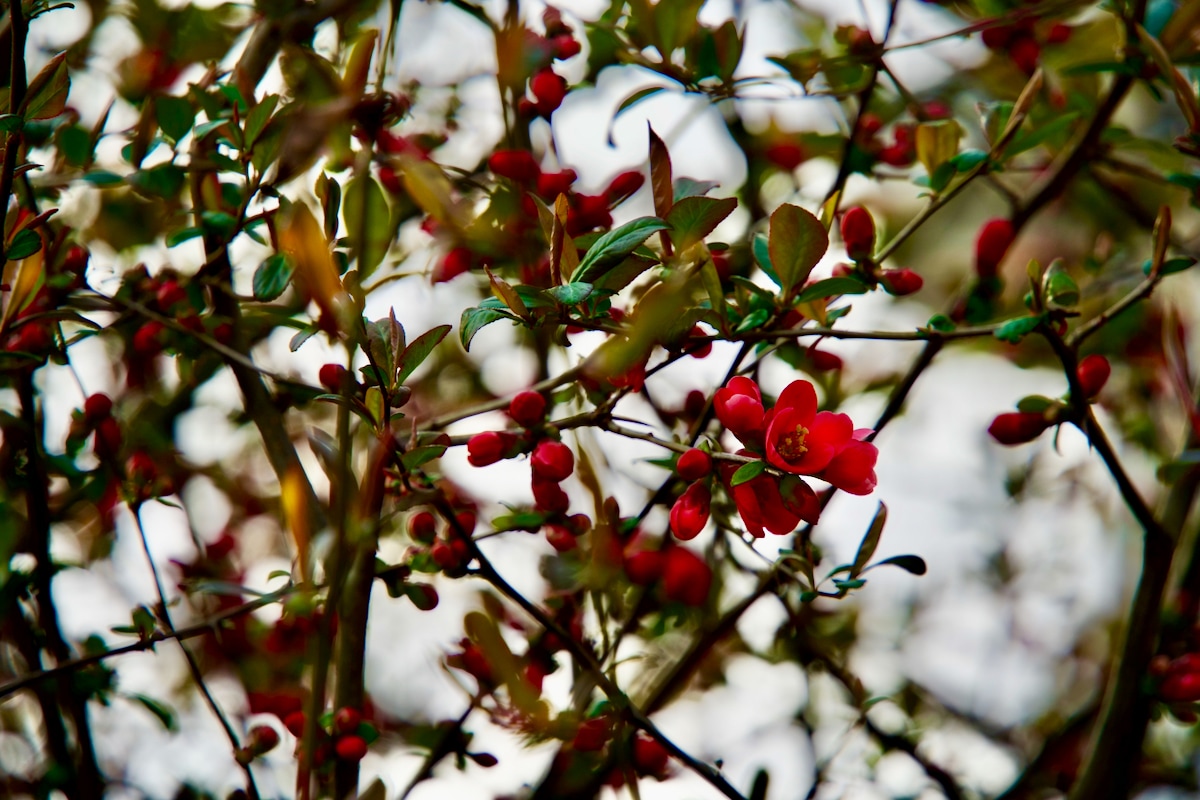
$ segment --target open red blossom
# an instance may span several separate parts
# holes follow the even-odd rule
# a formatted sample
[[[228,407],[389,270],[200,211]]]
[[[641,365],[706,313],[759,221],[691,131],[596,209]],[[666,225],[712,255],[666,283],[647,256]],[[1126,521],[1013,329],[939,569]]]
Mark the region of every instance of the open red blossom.
[[[745,444],[754,444],[762,437],[765,413],[759,388],[752,379],[742,376],[736,376],[715,393],[714,400],[715,413],[722,424]]]
[[[820,505],[814,490],[805,482],[797,478],[786,478],[786,485],[776,476],[763,473],[749,481],[730,488],[729,492],[748,531],[757,538],[763,537],[766,530],[776,535],[785,535],[793,531],[801,521],[816,523],[820,512]],[[727,486],[736,468],[732,464],[722,469]]]
[[[847,415],[829,412],[817,412],[817,397],[813,386],[809,381],[797,380],[788,385],[780,395],[776,405],[765,417],[765,449],[768,462],[782,470],[795,474],[815,475],[828,466],[833,459],[852,439],[854,430],[852,421]]]
[[[1077,376],[1084,394],[1088,398],[1094,398],[1101,390],[1111,375],[1111,367],[1107,359],[1103,355],[1093,354],[1081,360],[1077,367]]]
[[[551,440],[544,440],[537,445],[531,457],[531,465],[534,477],[555,482],[562,481],[572,474],[574,466],[574,457],[569,447],[559,442]]]
[[[877,480],[874,470],[878,455],[877,449],[870,443],[856,440],[847,444],[821,473],[819,477],[841,490],[856,495],[869,495],[875,488]]]
[[[711,493],[706,482],[698,481],[690,486],[676,501],[672,507],[669,519],[671,530],[678,539],[689,540],[697,536],[707,523],[710,515]]]
[[[474,466],[481,467],[496,463],[505,457],[516,441],[515,435],[505,432],[488,431],[474,435],[468,441],[468,461]]]
[[[663,578],[663,594],[669,600],[675,601],[691,606],[700,606],[708,596],[712,580],[712,572],[706,562],[693,552],[683,547],[671,547],[664,553]]]
[[[1005,445],[1014,445],[1033,441],[1052,424],[1040,412],[1012,412],[1000,414],[995,417],[988,429],[988,433],[999,443]]]

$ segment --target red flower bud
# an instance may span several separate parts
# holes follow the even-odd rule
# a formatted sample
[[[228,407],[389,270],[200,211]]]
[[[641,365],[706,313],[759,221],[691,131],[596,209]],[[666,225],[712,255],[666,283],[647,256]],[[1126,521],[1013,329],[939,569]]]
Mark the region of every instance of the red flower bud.
[[[535,184],[542,174],[540,167],[531,153],[525,150],[500,150],[493,153],[488,160],[489,169],[498,176],[507,178],[521,184]]]
[[[434,543],[430,549],[430,557],[438,567],[444,570],[454,569],[460,566],[462,560],[454,547],[448,542],[444,540],[439,540]]]
[[[474,261],[474,254],[469,248],[461,246],[452,249],[446,254],[441,262],[435,267],[431,277],[433,283],[447,282],[461,274],[470,270]]]
[[[544,420],[547,406],[545,397],[537,392],[528,390],[519,393],[511,401],[508,410],[509,416],[516,422],[524,427],[529,428],[537,426]]]
[[[619,174],[612,180],[603,195],[609,206],[614,206],[621,202],[638,191],[645,184],[645,177],[640,171],[627,171]]]
[[[432,543],[436,537],[437,525],[434,515],[426,510],[413,515],[409,520],[408,527],[410,536],[414,541],[425,543]]]
[[[843,362],[841,358],[835,354],[823,350],[819,350],[814,347],[808,350],[808,355],[810,363],[813,369],[817,371],[827,371],[838,370],[843,367]]]
[[[379,180],[384,189],[393,195],[401,195],[404,191],[402,181],[392,167],[385,165],[380,167],[379,172]]]
[[[1070,39],[1073,30],[1069,25],[1059,22],[1053,24],[1046,33],[1045,41],[1049,44],[1059,44],[1064,43]]]
[[[86,398],[83,410],[85,419],[89,424],[96,425],[102,420],[109,417],[111,414],[113,406],[112,400],[105,394],[101,393],[95,393]]]
[[[1010,59],[1018,69],[1027,74],[1031,74],[1037,69],[1040,59],[1040,47],[1036,40],[1030,35],[1021,35],[1013,40],[1007,48]]]
[[[343,707],[338,709],[333,718],[332,725],[333,732],[336,734],[346,734],[354,732],[358,727],[362,719],[361,713],[356,709],[349,707]]]
[[[468,440],[468,460],[473,466],[480,467],[491,465],[507,457],[508,452],[515,442],[515,435],[504,432],[487,431],[473,436]]]
[[[555,58],[562,60],[568,59],[580,53],[582,49],[581,44],[569,34],[562,34],[552,38],[551,43],[555,51]]]
[[[476,644],[466,639],[462,640],[463,651],[461,657],[463,668],[482,684],[491,684],[494,680],[492,669],[483,651]]]
[[[882,270],[879,276],[880,280],[886,291],[895,296],[905,296],[919,291],[923,285],[923,280],[919,274],[907,268],[895,269]]]
[[[980,279],[995,278],[999,266],[1015,237],[1015,229],[1008,219],[994,219],[989,221],[981,228],[976,241],[975,271]]]
[[[531,458],[531,465],[534,477],[558,483],[573,474],[574,464],[574,457],[570,448],[560,442],[549,440],[544,440],[536,446]]]
[[[152,457],[144,451],[138,450],[131,454],[126,465],[128,477],[133,484],[147,485],[152,484],[158,476],[159,471]]]
[[[135,352],[143,356],[150,356],[157,355],[162,349],[162,337],[165,332],[165,325],[154,320],[144,323],[135,333],[132,340],[132,345]]]
[[[156,292],[156,301],[158,305],[162,310],[167,311],[177,304],[187,299],[186,292],[179,282],[173,279],[169,279],[160,284]]]
[[[670,528],[678,539],[689,540],[697,536],[707,523],[710,515],[711,493],[706,483],[697,480],[673,504],[669,517]]]
[[[334,363],[326,363],[319,369],[318,378],[320,384],[331,392],[338,393],[342,391],[342,380],[347,371],[342,365]]]
[[[576,539],[572,532],[562,525],[551,524],[546,526],[545,535],[547,541],[558,553],[567,552],[575,548],[577,545]]]
[[[341,736],[335,744],[335,751],[339,760],[359,762],[367,753],[368,747],[364,739],[357,735]]]
[[[649,775],[661,778],[665,777],[669,757],[669,753],[661,743],[639,732],[633,744],[632,760],[637,773],[644,775]]]
[[[553,513],[565,513],[569,507],[569,497],[556,481],[540,478],[535,475],[532,481],[532,490],[537,507],[542,510]]]
[[[711,457],[705,452],[698,448],[692,448],[681,455],[676,464],[676,473],[686,481],[693,482],[708,475],[711,471],[712,463]]]
[[[572,743],[574,749],[581,752],[595,752],[601,750],[607,743],[610,737],[610,727],[609,720],[603,716],[585,720],[579,725]]]
[[[249,730],[243,751],[249,759],[268,752],[278,745],[280,736],[275,728],[265,725],[258,725]]]
[[[870,258],[873,254],[875,245],[875,227],[872,215],[863,207],[853,207],[843,215],[840,226],[841,233],[847,253],[851,259],[857,262]]]
[[[779,168],[788,172],[794,171],[806,159],[806,153],[800,145],[794,142],[776,142],[767,146],[763,152],[767,160]]]
[[[998,415],[988,428],[988,433],[999,443],[1005,445],[1015,445],[1032,441],[1053,424],[1046,420],[1043,414],[1034,412],[1012,412]]]
[[[692,606],[699,606],[705,601],[711,587],[712,573],[705,561],[685,547],[671,547],[665,552],[663,570],[663,591],[666,599]]]
[[[65,271],[78,276],[84,276],[90,255],[88,250],[77,245],[70,248],[67,253],[64,262],[64,269]]]
[[[1101,390],[1111,375],[1111,367],[1107,359],[1103,355],[1093,354],[1081,360],[1077,367],[1077,376],[1085,397],[1089,399],[1094,398]]]
[[[547,67],[534,74],[529,83],[530,89],[535,98],[535,107],[539,114],[548,118],[561,104],[568,90],[568,86],[566,80]]]
[[[286,715],[283,720],[284,727],[293,735],[298,738],[302,737],[306,717],[303,711],[295,711]]]
[[[661,552],[649,550],[644,550],[630,554],[624,559],[623,566],[627,576],[632,583],[644,586],[650,584],[659,579],[662,573],[664,558]]]
[[[103,459],[111,459],[116,457],[121,447],[122,435],[118,422],[110,416],[102,419],[96,424],[94,447],[97,455]]]
[[[1168,702],[1191,702],[1200,701],[1200,655],[1192,652],[1171,660],[1165,667],[1163,679],[1158,690],[1159,697]]]
[[[559,195],[568,193],[572,184],[577,180],[577,172],[572,169],[566,169],[558,172],[542,173],[537,180],[537,194],[548,202],[554,201]]]

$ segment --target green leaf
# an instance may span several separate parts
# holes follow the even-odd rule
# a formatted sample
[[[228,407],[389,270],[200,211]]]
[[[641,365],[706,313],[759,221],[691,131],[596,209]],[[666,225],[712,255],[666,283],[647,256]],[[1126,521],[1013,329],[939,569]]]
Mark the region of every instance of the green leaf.
[[[1178,257],[1164,261],[1159,272],[1160,275],[1168,275],[1186,270],[1193,266],[1197,263],[1197,259],[1190,257]],[[1144,274],[1149,275],[1153,265],[1152,260],[1147,259],[1143,265],[1143,270]]]
[[[778,286],[782,287],[781,281],[773,265],[770,254],[768,237],[764,235],[757,235],[752,242],[752,252],[756,261],[765,274]]]
[[[594,288],[592,284],[582,283],[571,283],[545,290],[547,294],[559,302],[568,305],[576,305],[581,303],[593,294]]]
[[[1019,400],[1016,406],[1018,411],[1026,413],[1043,413],[1048,409],[1055,406],[1062,405],[1057,401],[1041,395],[1029,395]]]
[[[343,213],[355,256],[358,260],[358,268],[361,280],[366,280],[381,262],[386,254],[392,241],[392,228],[389,223],[390,211],[383,189],[377,181],[367,173],[354,178],[347,186],[343,198]]]
[[[759,460],[744,464],[735,471],[730,479],[730,483],[731,487],[735,487],[750,481],[762,474],[766,470],[766,465],[765,461]]]
[[[48,119],[58,116],[64,110],[70,86],[70,78],[66,59],[67,53],[64,51],[56,56],[42,68],[29,84],[26,96],[21,108],[22,116],[28,120],[37,120]]]
[[[177,143],[191,130],[195,117],[195,112],[190,101],[186,97],[166,96],[160,96],[155,99],[155,113],[157,121],[162,133]]]
[[[295,352],[309,339],[317,333],[318,330],[315,326],[298,331],[292,338],[289,343],[289,348],[291,352]]]
[[[401,459],[403,466],[408,470],[413,470],[418,468],[429,462],[441,457],[447,449],[445,445],[426,445],[414,448],[404,453]]]
[[[198,227],[188,227],[172,233],[166,237],[166,243],[169,248],[177,246],[177,245],[203,235],[203,230]]]
[[[843,592],[859,588],[865,585],[866,581],[862,579],[857,579],[841,580],[835,579],[833,582],[836,587]]]
[[[936,314],[928,320],[927,327],[932,330],[944,333],[951,332],[956,329],[956,324],[947,316],[943,314]]]
[[[14,114],[4,114],[0,116],[0,132],[5,133],[9,133],[20,130],[24,121],[20,115]]]
[[[171,731],[177,730],[177,726],[174,712],[170,708],[156,700],[147,696],[140,694],[129,694],[128,698],[140,704],[156,717],[166,730]]]
[[[958,172],[967,172],[987,160],[989,155],[986,151],[973,149],[965,150],[953,157],[950,161]]]
[[[237,228],[237,219],[227,212],[213,211],[206,211],[201,213],[201,224],[206,233],[211,233],[223,240],[227,240]]]
[[[258,300],[266,302],[274,300],[280,296],[287,287],[294,269],[284,253],[276,253],[263,261],[255,271],[252,284],[254,297]]]
[[[108,171],[96,170],[81,177],[81,180],[101,187],[118,185],[124,182],[122,176],[116,174]]]
[[[593,282],[610,268],[626,258],[655,232],[669,229],[669,224],[655,217],[642,217],[631,221],[599,237],[589,249],[572,276],[569,282]]]
[[[768,245],[771,263],[779,277],[781,287],[787,295],[807,279],[811,271],[828,249],[828,235],[825,228],[816,217],[806,210],[795,205],[783,204],[770,217]]]
[[[771,312],[767,309],[760,308],[747,315],[738,325],[735,329],[737,333],[745,332],[759,327],[766,323],[771,316]]]
[[[220,119],[211,120],[196,126],[192,135],[197,139],[202,139],[213,131],[230,124],[230,120],[225,118],[218,118]]]
[[[396,381],[397,385],[402,384],[412,373],[432,352],[451,330],[452,326],[447,324],[438,326],[422,334],[412,341],[405,349],[397,364],[398,375]]]
[[[994,332],[994,336],[998,339],[1012,344],[1016,344],[1027,335],[1035,330],[1043,320],[1041,315],[1022,317],[1010,320],[1002,325]]]
[[[921,557],[909,554],[890,557],[870,566],[872,569],[882,566],[889,565],[896,566],[916,576],[924,575],[927,571],[927,566],[925,561]]]
[[[859,280],[852,277],[835,277],[819,281],[803,290],[796,298],[797,303],[811,302],[811,301],[840,295],[853,294],[865,294],[869,288]]]
[[[1066,134],[1068,130],[1079,118],[1079,112],[1070,112],[1057,117],[1050,121],[1033,129],[1029,133],[1016,136],[1005,150],[1003,156],[1003,160],[1008,160],[1021,153],[1031,149],[1057,136]]]
[[[736,198],[719,199],[703,197],[689,197],[675,203],[665,219],[671,227],[671,238],[676,250],[683,251],[705,239],[737,206]]]
[[[720,184],[710,181],[700,181],[686,177],[675,178],[673,184],[674,200],[675,204],[686,198],[703,196]],[[1197,181],[1200,182],[1200,176]]]
[[[173,164],[162,164],[157,166],[136,171],[128,177],[128,182],[137,189],[144,193],[165,199],[175,199],[183,188],[185,177],[184,170]]]
[[[275,94],[265,96],[247,115],[244,130],[244,147],[250,150],[270,120],[279,100],[279,96]]]
[[[27,257],[39,251],[42,246],[42,239],[36,232],[30,229],[24,229],[15,236],[5,252],[5,257],[9,260],[16,261]]]
[[[888,512],[885,504],[880,502],[876,513],[868,529],[860,543],[859,547],[849,573],[852,578],[857,577],[864,569],[870,560],[878,546],[884,528],[886,524]]]

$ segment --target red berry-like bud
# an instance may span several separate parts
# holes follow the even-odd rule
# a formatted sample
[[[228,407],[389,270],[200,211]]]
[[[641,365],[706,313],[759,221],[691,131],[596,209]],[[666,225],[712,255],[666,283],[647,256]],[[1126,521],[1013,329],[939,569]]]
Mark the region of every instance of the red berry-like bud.
[[[644,586],[658,580],[662,573],[664,559],[663,554],[657,551],[646,550],[633,553],[626,557],[623,564],[627,576],[632,583]]]
[[[558,172],[544,173],[537,179],[537,194],[548,202],[555,200],[561,194],[568,193],[572,184],[577,180],[577,172],[572,169],[566,169]]]
[[[368,748],[366,742],[361,736],[353,735],[340,737],[335,744],[335,751],[339,760],[359,762],[366,755]]]
[[[491,465],[505,458],[509,450],[515,442],[515,437],[511,434],[503,432],[488,431],[474,435],[467,441],[468,460],[473,466],[480,467]]]
[[[841,221],[840,230],[847,253],[851,259],[857,262],[870,258],[874,252],[875,240],[875,227],[872,215],[863,207],[853,207],[844,214]]]
[[[332,725],[333,732],[336,734],[347,734],[356,731],[362,719],[361,714],[358,710],[350,707],[343,707],[338,709],[333,718]]]
[[[409,520],[408,527],[411,538],[415,541],[423,543],[432,543],[436,537],[437,526],[435,516],[426,510],[412,516]]]
[[[561,104],[568,90],[568,86],[566,80],[547,67],[534,74],[529,83],[531,91],[535,98],[535,107],[539,114],[548,118]]]
[[[561,553],[569,551],[576,548],[577,544],[575,536],[565,526],[552,524],[546,526],[545,535],[547,542],[557,551]]]
[[[680,477],[689,482],[695,481],[706,476],[711,472],[712,462],[710,455],[699,448],[693,448],[680,455],[676,464],[676,472]]]
[[[806,159],[806,153],[799,143],[791,142],[776,142],[767,146],[763,152],[768,161],[779,168],[788,172],[794,171]]]
[[[126,468],[129,479],[135,484],[148,485],[153,483],[158,476],[158,469],[152,457],[144,451],[138,450],[131,454],[127,462]]]
[[[581,45],[575,38],[568,34],[561,34],[552,38],[551,43],[555,52],[555,59],[564,60],[571,58],[580,53],[582,49]]]
[[[1159,697],[1168,702],[1194,702],[1200,700],[1200,672],[1184,672],[1176,674],[1168,674],[1159,688]]]
[[[511,418],[523,427],[530,428],[537,426],[544,420],[547,406],[545,397],[537,392],[528,390],[519,393],[511,401],[507,412]]]
[[[574,465],[574,457],[570,448],[560,442],[549,440],[544,440],[536,446],[531,458],[531,465],[534,477],[548,481],[557,482],[564,480],[573,473]]]
[[[1053,424],[1047,420],[1043,414],[1034,412],[1012,412],[998,415],[988,428],[988,433],[999,443],[1005,445],[1015,445],[1032,441]]]
[[[164,325],[154,320],[144,323],[135,333],[132,340],[132,345],[135,352],[143,356],[152,356],[158,354],[162,349],[162,337],[165,331]]]
[[[1015,237],[1015,229],[1008,219],[993,219],[984,224],[977,236],[975,266],[976,274],[982,279],[988,279],[996,276],[998,268]]]
[[[689,540],[697,536],[707,523],[710,515],[711,493],[706,483],[698,481],[690,486],[673,504],[669,517],[670,528],[678,539]]]
[[[664,596],[669,600],[676,601],[691,606],[700,606],[708,596],[712,580],[712,573],[705,561],[691,551],[683,547],[671,547],[665,552],[662,578]]]
[[[443,540],[439,540],[434,543],[430,549],[430,557],[438,567],[444,570],[457,568],[461,563],[459,555],[449,542]]]
[[[668,762],[669,754],[661,743],[639,732],[633,744],[632,762],[635,768],[639,774],[661,777],[665,776]]]
[[[385,165],[380,167],[379,172],[379,180],[384,189],[393,195],[400,195],[404,192],[402,181],[392,167]]]
[[[1077,367],[1077,376],[1085,397],[1090,399],[1095,397],[1101,390],[1111,375],[1111,367],[1107,359],[1103,355],[1093,354],[1081,360]]]
[[[121,447],[122,435],[118,422],[110,416],[102,419],[96,424],[95,437],[95,450],[97,455],[103,459],[111,459],[116,457]]]
[[[338,393],[342,391],[342,382],[347,370],[342,365],[333,363],[328,363],[321,366],[318,376],[320,384],[331,392]]]
[[[497,176],[507,178],[523,185],[536,183],[541,175],[541,169],[531,153],[525,150],[500,150],[493,153],[488,160],[489,169]]]
[[[569,507],[569,497],[556,481],[540,478],[535,475],[532,481],[532,491],[537,507],[544,511],[555,513],[565,513]]]
[[[286,715],[283,720],[284,727],[298,739],[303,736],[303,731],[306,719],[304,712],[300,711],[295,711]]]
[[[461,274],[470,270],[474,261],[474,254],[469,248],[461,246],[450,250],[434,269],[431,277],[433,283],[447,282]]]
[[[88,423],[92,425],[96,425],[102,420],[111,416],[113,405],[112,401],[106,394],[100,393],[95,393],[86,398],[83,409],[85,418]]]
[[[645,176],[639,171],[627,171],[619,174],[613,179],[605,190],[603,196],[608,206],[615,206],[638,191],[645,184]]]
[[[156,292],[156,301],[161,310],[168,311],[177,304],[186,300],[187,296],[186,292],[179,282],[173,279],[169,279],[160,284]]]
[[[1040,46],[1032,36],[1022,35],[1013,40],[1008,47],[1008,55],[1016,67],[1026,74],[1031,74],[1037,69],[1040,59]]]
[[[841,369],[843,366],[843,362],[841,358],[835,354],[823,350],[819,350],[814,347],[808,350],[808,355],[810,363],[813,369],[817,371],[829,371]]]
[[[64,270],[75,275],[82,276],[85,274],[90,255],[88,250],[77,245],[70,248],[67,253],[64,262]]]
[[[1049,44],[1059,44],[1064,43],[1070,39],[1072,32],[1072,27],[1064,23],[1059,22],[1053,24],[1046,33],[1045,41]]]
[[[895,296],[905,296],[919,291],[923,285],[923,280],[919,274],[907,268],[891,270],[891,269],[881,271],[879,278],[886,291]]]
[[[610,737],[610,727],[609,720],[603,717],[597,717],[585,720],[580,724],[572,743],[574,749],[581,752],[596,752],[604,748]]]
[[[1005,49],[1016,32],[1016,28],[1012,26],[1003,25],[987,28],[982,32],[981,37],[984,45],[990,49],[996,50]]]
[[[278,745],[280,736],[274,727],[263,725],[258,725],[249,730],[244,750],[252,757],[268,752]]]
[[[490,665],[481,649],[475,644],[464,638],[462,645],[463,650],[461,657],[464,669],[483,684],[489,684],[493,682],[493,675]]]

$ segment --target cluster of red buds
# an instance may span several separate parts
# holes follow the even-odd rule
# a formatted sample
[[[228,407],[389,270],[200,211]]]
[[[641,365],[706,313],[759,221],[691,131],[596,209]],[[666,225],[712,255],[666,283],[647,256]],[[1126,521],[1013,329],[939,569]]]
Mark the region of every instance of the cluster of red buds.
[[[906,296],[920,290],[923,285],[923,279],[919,274],[909,268],[883,269],[873,261],[876,237],[875,223],[869,211],[862,207],[857,206],[849,209],[841,216],[840,231],[848,255],[854,263],[853,267],[842,265],[835,269],[835,275],[855,276],[873,286],[880,285],[889,293],[895,296]]]
[[[859,123],[855,145],[872,159],[897,168],[906,168],[912,166],[916,159],[915,132],[915,124],[910,122],[895,124],[892,128],[892,142],[886,142],[879,136],[885,124],[878,115],[869,112],[863,115]]]
[[[1037,68],[1041,59],[1042,46],[1061,44],[1069,40],[1073,29],[1065,23],[1055,22],[1039,30],[1035,25],[1034,19],[1026,18],[1014,23],[989,27],[982,32],[982,39],[985,46],[998,53],[1004,53],[1018,69],[1027,74],[1032,74]]]
[[[996,416],[987,430],[994,440],[1003,445],[1016,445],[1033,441],[1049,428],[1064,422],[1070,412],[1064,403],[1050,402],[1042,409],[1034,411],[1020,411],[1003,413]],[[1081,390],[1088,401],[1095,400],[1111,375],[1111,365],[1103,355],[1093,354],[1082,359],[1077,366],[1076,375]]]
[[[378,736],[375,726],[365,718],[362,710],[350,707],[343,707],[321,721],[328,720],[327,727],[318,727],[316,744],[312,761],[314,768],[328,767],[335,760],[346,762],[357,762],[362,760],[368,752],[370,742]],[[302,747],[307,717],[303,711],[295,710],[282,719],[285,728],[297,739],[297,751]]]

